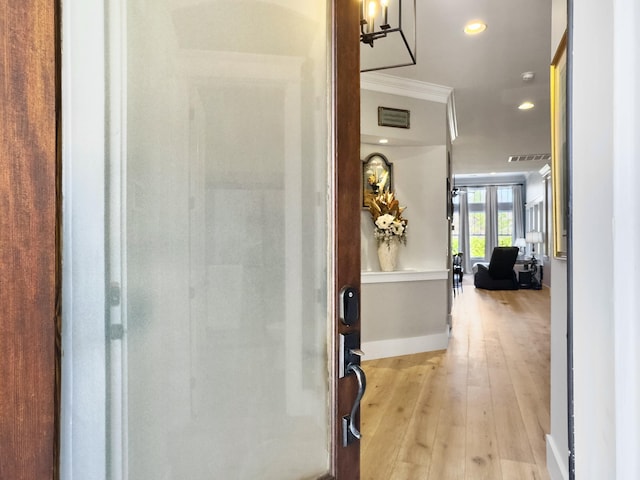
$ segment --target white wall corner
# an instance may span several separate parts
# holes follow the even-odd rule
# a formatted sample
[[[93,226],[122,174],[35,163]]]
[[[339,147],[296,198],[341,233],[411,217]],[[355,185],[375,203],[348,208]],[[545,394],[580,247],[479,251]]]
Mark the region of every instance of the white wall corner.
[[[451,142],[453,143],[456,139],[458,135],[457,115],[456,113],[454,92],[452,88],[447,101],[447,114],[448,124]]]
[[[413,98],[435,102],[444,104],[448,104],[453,93],[453,87],[444,86],[410,79],[402,78],[386,74],[369,72],[361,74],[360,79],[361,89],[379,92]]]
[[[562,456],[555,441],[551,435],[546,435],[546,446],[547,468],[551,480],[568,480],[569,478],[566,464],[566,460],[568,457],[568,453],[564,456]]]
[[[640,442],[640,413],[637,406],[640,401],[640,357],[637,346],[640,339],[640,329],[637,322],[640,315],[640,299],[637,294],[640,282],[636,275],[627,275],[622,272],[635,272],[640,264],[640,255],[636,248],[628,248],[630,238],[634,244],[640,235],[640,200],[635,193],[640,177],[640,170],[637,160],[640,153],[640,141],[637,132],[640,127],[640,47],[637,42],[639,29],[640,9],[637,0],[617,0],[614,4],[613,48],[614,52],[613,111],[614,186],[613,190],[614,212],[613,232],[614,326],[615,418],[616,474],[618,478],[640,478],[640,461],[637,452]]]

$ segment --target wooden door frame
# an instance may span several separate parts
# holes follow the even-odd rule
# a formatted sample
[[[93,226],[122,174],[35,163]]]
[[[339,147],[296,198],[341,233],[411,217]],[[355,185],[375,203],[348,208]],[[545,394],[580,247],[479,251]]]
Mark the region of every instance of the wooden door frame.
[[[360,478],[360,441],[342,448],[342,416],[350,413],[357,391],[357,385],[353,374],[338,380],[339,335],[352,332],[360,334],[360,320],[349,328],[339,320],[339,298],[341,287],[350,286],[360,290],[361,267],[360,262],[360,219],[361,209],[360,194],[361,190],[360,179],[360,73],[359,10],[359,0],[332,0],[332,98],[334,174],[335,243],[334,254],[333,327],[333,348],[332,371],[334,388],[332,405],[337,406],[337,410],[332,413],[332,472],[338,480],[356,480]]]
[[[0,303],[2,310],[0,332],[0,478],[18,480],[55,478],[57,466],[59,350],[58,308],[59,272],[59,236],[58,223],[59,205],[58,118],[59,107],[58,54],[58,2],[49,0],[3,0],[0,15],[2,44],[11,46],[0,70],[3,86],[0,95],[1,141],[0,172]]]
[[[3,311],[0,327],[0,447],[0,478],[44,480],[58,478],[60,335],[59,294],[61,285],[59,220],[61,216],[59,147],[60,77],[59,0],[2,0],[2,43],[11,46],[11,56],[5,60],[1,71],[3,88],[0,94],[1,111],[0,202],[0,301]],[[353,375],[337,380],[338,335],[347,331],[359,331],[359,323],[351,327],[342,325],[338,317],[338,296],[342,285],[360,286],[360,247],[359,168],[360,126],[358,0],[331,0],[333,67],[331,97],[333,124],[332,152],[335,190],[334,202],[336,239],[333,246],[334,270],[333,306],[332,400],[338,405],[332,412],[332,477],[342,480],[359,479],[359,444],[341,448],[341,417],[350,411],[355,392]]]

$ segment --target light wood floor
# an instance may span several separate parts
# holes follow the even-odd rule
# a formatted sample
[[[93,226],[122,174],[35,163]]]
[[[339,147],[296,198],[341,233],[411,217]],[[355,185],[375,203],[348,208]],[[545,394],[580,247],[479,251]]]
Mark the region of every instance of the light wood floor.
[[[549,290],[489,291],[475,289],[467,276],[463,291],[453,301],[454,327],[448,350],[363,362],[368,384],[362,407],[361,428],[363,433],[361,471],[361,480],[482,480],[550,479],[546,470],[545,434],[549,432],[549,366],[550,362],[549,333]]]

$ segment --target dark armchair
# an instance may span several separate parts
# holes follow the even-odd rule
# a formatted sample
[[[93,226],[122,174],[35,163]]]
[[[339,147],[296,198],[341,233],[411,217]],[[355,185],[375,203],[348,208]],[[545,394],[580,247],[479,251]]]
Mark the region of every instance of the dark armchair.
[[[491,259],[488,267],[482,264],[477,264],[477,270],[474,276],[474,284],[476,288],[492,290],[515,290],[519,288],[517,278],[513,268],[519,252],[519,247],[495,247],[492,253]]]

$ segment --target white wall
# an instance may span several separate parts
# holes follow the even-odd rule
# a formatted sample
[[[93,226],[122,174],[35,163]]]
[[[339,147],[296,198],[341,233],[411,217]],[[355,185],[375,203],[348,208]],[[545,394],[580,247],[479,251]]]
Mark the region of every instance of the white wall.
[[[610,3],[597,0],[574,2],[574,34],[573,129],[574,151],[572,191],[573,199],[573,285],[575,428],[576,479],[617,479],[615,464],[615,392],[613,298],[613,251],[612,247],[613,195],[613,13]]]
[[[567,393],[567,261],[553,258],[553,241],[548,243],[551,251],[549,262],[550,269],[553,273],[553,281],[551,285],[551,353],[550,376],[551,401],[550,410],[550,431],[547,437],[547,464],[552,480],[568,479],[568,418]],[[566,0],[552,0],[552,36],[550,58],[550,63],[554,56],[561,38],[566,28],[567,23]],[[553,239],[553,222],[550,216],[549,229],[549,238]]]
[[[640,23],[640,11],[637,0],[619,0],[614,3],[614,61],[614,119],[614,169],[613,186],[614,212],[612,253],[614,269],[615,372],[616,460],[616,473],[618,478],[640,478],[640,460],[637,453],[640,442],[640,363],[638,346],[640,342],[640,295],[640,280],[637,275],[626,274],[640,271],[640,254],[637,248],[629,248],[630,243],[636,245],[640,236],[640,199],[637,193],[637,187],[640,183],[640,167],[637,160],[640,155],[640,136],[636,135],[640,127],[640,47],[638,27]]]
[[[362,282],[362,343],[368,359],[413,353],[446,348],[448,341],[448,296],[450,285],[447,272],[448,222],[446,215],[446,118],[444,105],[408,99],[402,102],[382,105],[409,109],[413,112],[429,113],[429,118],[423,117],[415,126],[412,118],[412,127],[409,131],[388,128],[384,130],[400,130],[418,140],[423,132],[430,129],[433,140],[434,130],[433,125],[440,124],[441,146],[384,146],[361,143],[361,159],[374,152],[382,153],[393,165],[393,188],[401,205],[407,207],[402,216],[408,219],[407,244],[400,247],[397,270],[437,271],[433,279],[370,284]],[[373,234],[373,223],[368,210],[361,210],[361,265],[364,272],[380,271],[377,256],[377,244]],[[379,128],[370,121],[377,110],[363,108],[363,134],[365,122],[373,132]],[[394,133],[384,132],[385,136],[392,137]],[[368,104],[377,106],[377,100]]]
[[[538,172],[533,172],[528,175],[526,183],[526,197],[525,202],[529,203],[544,197],[544,188],[545,190],[543,179]]]
[[[567,0],[552,0],[552,7],[551,46],[550,57],[552,60],[554,56],[561,38],[567,27]]]
[[[388,138],[396,140],[404,145],[446,145],[446,104],[418,99],[409,97],[378,92],[361,89],[361,134]],[[378,109],[381,105],[383,107],[410,110],[410,129],[378,126]]]
[[[366,354],[366,359],[371,359],[410,354],[421,352],[445,349],[448,344],[447,303],[447,292],[451,290],[447,276],[419,281],[405,281],[401,278],[394,282],[374,283],[362,283],[362,347]]]
[[[394,189],[401,205],[407,207],[403,215],[408,221],[407,246],[401,246],[398,261],[398,269],[437,270],[445,270],[447,254],[446,185],[446,145],[431,147],[386,147],[364,144],[360,146],[362,159],[372,152],[382,153],[393,163]],[[368,210],[362,210],[361,219],[362,271],[378,271],[377,248],[373,233],[373,224]],[[444,112],[441,121],[444,123]]]
[[[640,282],[631,272],[637,271],[640,259],[634,245],[640,236],[640,200],[636,192],[640,177],[637,159],[640,146],[638,135],[640,112],[639,80],[640,68],[638,33],[640,11],[636,0],[618,0],[614,2],[583,0],[574,4],[574,80],[572,85],[574,97],[573,118],[574,163],[573,168],[573,275],[575,431],[576,479],[640,479],[640,462],[637,454],[640,443],[640,373],[638,356],[640,305]]]
[[[586,480],[640,478],[640,464],[637,453],[640,442],[640,373],[638,357],[640,302],[638,297],[639,283],[635,276],[627,274],[640,268],[640,257],[630,245],[640,237],[640,200],[636,192],[640,177],[637,161],[640,143],[637,135],[640,101],[638,77],[640,73],[638,30],[640,12],[636,0],[619,0],[615,2],[585,0],[574,2],[573,67],[573,126],[572,204],[573,208],[572,282],[574,387],[575,407],[575,479]],[[558,270],[555,266],[552,299],[552,370],[551,439],[561,441],[565,423],[562,385],[554,373],[560,351],[562,310],[566,307],[558,279]],[[554,12],[558,12],[564,1],[554,0]],[[563,478],[550,468],[552,479]],[[555,39],[559,22],[554,21]],[[559,448],[559,457],[565,452]]]
[[[640,108],[638,93],[638,22],[640,18],[637,1],[604,2],[587,0],[575,3],[574,30],[574,159],[573,189],[574,201],[574,253],[573,272],[575,429],[576,479],[622,478],[640,478],[640,468],[637,452],[640,440],[640,420],[638,412],[639,388],[640,383],[637,358],[639,305],[637,280],[631,273],[638,264],[638,254],[629,245],[637,242],[640,231],[638,227],[639,196],[635,193],[640,175],[637,167],[638,147],[638,115]]]

